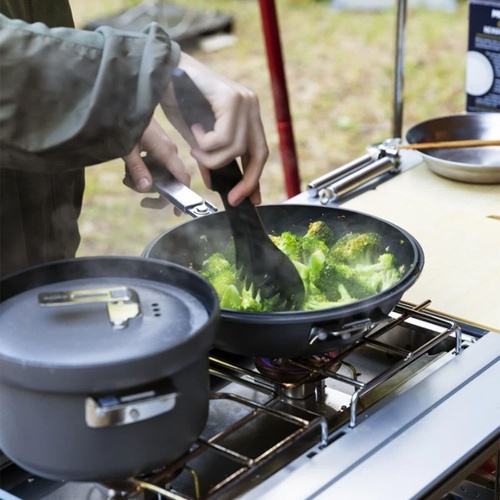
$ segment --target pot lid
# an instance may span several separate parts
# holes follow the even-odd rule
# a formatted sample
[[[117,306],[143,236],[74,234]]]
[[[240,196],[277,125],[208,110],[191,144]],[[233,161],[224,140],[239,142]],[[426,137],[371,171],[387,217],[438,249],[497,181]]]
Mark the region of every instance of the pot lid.
[[[121,267],[116,260],[75,259],[71,264],[65,262],[39,267],[9,278],[11,284],[18,278],[20,291],[0,302],[2,378],[10,378],[12,382],[40,385],[57,377],[60,381],[55,385],[60,390],[65,378],[72,379],[71,388],[79,387],[114,385],[119,378],[129,386],[168,376],[191,362],[196,355],[205,355],[211,345],[212,335],[207,325],[217,312],[216,298],[212,300],[210,287],[195,273],[169,263],[132,259],[134,265],[127,271],[131,259],[121,260]],[[25,289],[30,278],[39,285]],[[97,263],[102,264],[98,272],[88,270]],[[72,268],[73,279],[68,277],[66,265]]]

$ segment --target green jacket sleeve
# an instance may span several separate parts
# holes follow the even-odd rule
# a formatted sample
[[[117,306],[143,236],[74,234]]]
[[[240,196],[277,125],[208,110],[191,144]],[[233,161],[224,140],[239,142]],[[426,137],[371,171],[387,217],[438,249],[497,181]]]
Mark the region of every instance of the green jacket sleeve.
[[[0,15],[0,68],[1,72],[0,115],[1,167],[41,172],[53,172],[95,164],[127,154],[139,140],[169,82],[171,69],[178,64],[180,48],[157,23],[152,23],[141,33],[120,31],[104,27],[93,32],[66,28],[50,28],[40,23],[29,24]]]

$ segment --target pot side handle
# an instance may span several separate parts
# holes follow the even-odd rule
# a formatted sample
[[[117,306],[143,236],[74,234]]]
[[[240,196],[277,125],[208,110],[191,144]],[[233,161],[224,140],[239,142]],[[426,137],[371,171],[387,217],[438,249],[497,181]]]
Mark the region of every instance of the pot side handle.
[[[143,390],[137,393],[120,395],[107,395],[96,397],[88,396],[85,400],[85,420],[88,427],[93,428],[104,428],[108,427],[126,425],[142,421],[171,411],[175,406],[178,393],[173,389],[171,385],[159,389],[152,388]]]

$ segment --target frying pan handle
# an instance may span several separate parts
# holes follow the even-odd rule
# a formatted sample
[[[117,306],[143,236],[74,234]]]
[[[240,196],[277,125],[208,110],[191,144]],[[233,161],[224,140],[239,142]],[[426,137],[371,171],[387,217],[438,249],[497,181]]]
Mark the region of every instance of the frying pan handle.
[[[188,126],[191,127],[195,124],[201,124],[206,132],[214,130],[215,122],[215,117],[213,111],[209,102],[189,76],[181,68],[175,68],[172,73],[172,82],[179,109]],[[210,169],[211,188],[222,196],[225,207],[228,192],[243,178],[239,165],[235,159],[227,165],[217,169]]]
[[[319,342],[327,342],[337,338],[347,342],[352,336],[363,332],[366,334],[377,326],[390,320],[391,317],[381,312],[376,318],[367,318],[342,325],[339,329],[337,324],[331,327],[328,325],[315,326],[311,329],[309,337],[309,345],[317,344]]]
[[[157,160],[151,156],[145,156],[143,159],[153,178],[154,189],[162,196],[183,212],[194,218],[197,218],[217,212],[217,208],[179,181]]]

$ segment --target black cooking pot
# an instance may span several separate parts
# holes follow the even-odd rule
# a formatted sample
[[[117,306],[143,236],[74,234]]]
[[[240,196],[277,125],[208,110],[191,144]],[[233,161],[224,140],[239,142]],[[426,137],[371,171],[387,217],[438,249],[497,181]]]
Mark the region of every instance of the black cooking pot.
[[[404,266],[405,271],[399,282],[380,293],[346,305],[314,311],[298,311],[267,313],[247,312],[221,309],[221,326],[216,334],[215,345],[222,350],[246,356],[265,357],[285,357],[290,358],[325,352],[351,344],[362,337],[375,325],[385,320],[407,289],[416,281],[423,267],[424,255],[420,245],[409,233],[391,223],[366,214],[337,208],[303,205],[284,204],[280,205],[257,207],[268,234],[279,234],[285,231],[291,231],[299,235],[305,234],[311,221],[321,220],[326,222],[337,238],[349,232],[374,231],[381,236],[385,247],[395,255],[399,264]],[[200,269],[205,259],[214,252],[224,250],[231,236],[231,230],[224,211],[193,220],[171,229],[149,244],[142,255],[151,258],[168,260],[196,270]]]
[[[205,426],[208,413],[209,389],[208,355],[219,320],[218,297],[210,284],[196,273],[175,264],[137,258],[98,257],[61,261],[35,267],[1,279],[1,320],[0,357],[2,365],[0,384],[0,448],[16,463],[35,474],[52,479],[101,481],[126,478],[172,462],[187,451]]]

